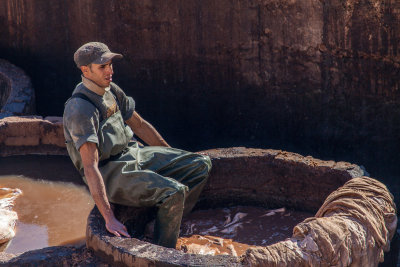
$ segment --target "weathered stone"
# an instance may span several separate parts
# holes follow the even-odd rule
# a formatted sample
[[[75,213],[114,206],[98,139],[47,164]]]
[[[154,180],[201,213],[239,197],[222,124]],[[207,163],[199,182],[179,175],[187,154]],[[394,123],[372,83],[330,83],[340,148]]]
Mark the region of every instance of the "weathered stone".
[[[113,236],[107,232],[104,221],[97,208],[94,208],[89,216],[88,221],[87,236],[86,243],[88,247],[94,251],[96,255],[107,261],[111,264],[117,264],[121,266],[232,266],[232,267],[241,265],[236,257],[221,255],[217,256],[203,255],[187,254],[177,250],[159,246],[133,238],[123,238]]]
[[[53,145],[55,145],[61,147],[65,147],[65,140],[64,136],[63,129],[62,117],[47,117],[41,122],[40,127],[40,140],[42,144]]]
[[[39,144],[40,136],[38,135],[34,136],[11,136],[6,138],[4,144],[7,146],[38,146]]]
[[[47,117],[43,120],[41,116],[29,116],[19,117],[11,116],[0,120],[0,156],[15,155],[34,153],[53,154],[59,154],[63,155],[67,154],[65,147],[65,141],[63,131],[62,117]]]
[[[78,248],[62,246],[58,246],[56,247],[50,247],[42,249],[30,251],[22,253],[16,255],[5,253],[0,253],[0,266],[4,267],[25,266],[35,266],[39,267],[56,266],[91,266],[108,267],[112,266],[104,262],[93,256],[93,254],[85,248]]]
[[[40,125],[42,117],[38,116],[22,117],[13,117],[8,117],[0,120],[1,124],[0,125],[0,136],[14,137],[31,136],[40,136]]]
[[[359,166],[345,162],[324,161],[285,151],[265,149],[238,148],[214,149],[205,151],[212,159],[213,166],[209,180],[201,196],[200,205],[213,206],[218,205],[232,205],[236,203],[259,205],[271,208],[284,206],[314,212],[319,208],[325,198],[334,190],[352,178],[362,176],[363,172]]]
[[[26,115],[35,113],[35,102],[34,91],[30,79],[23,70],[8,62],[0,58],[0,118],[4,118],[4,115],[8,116],[13,115]]]

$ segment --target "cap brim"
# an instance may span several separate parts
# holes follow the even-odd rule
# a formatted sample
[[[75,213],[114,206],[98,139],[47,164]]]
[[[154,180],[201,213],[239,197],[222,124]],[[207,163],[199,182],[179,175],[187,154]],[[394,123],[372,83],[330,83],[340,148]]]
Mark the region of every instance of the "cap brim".
[[[103,53],[101,57],[92,62],[92,63],[97,64],[103,64],[111,60],[116,59],[121,59],[124,57],[120,54],[109,52],[105,52],[107,53]]]

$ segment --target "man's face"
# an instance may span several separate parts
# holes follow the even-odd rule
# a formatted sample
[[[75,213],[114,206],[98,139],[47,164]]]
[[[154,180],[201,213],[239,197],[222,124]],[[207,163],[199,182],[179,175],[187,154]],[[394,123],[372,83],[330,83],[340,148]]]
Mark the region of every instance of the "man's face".
[[[112,63],[113,62],[109,61],[103,64],[92,64],[89,66],[82,66],[81,69],[84,76],[94,82],[99,86],[103,88],[108,87],[109,85],[112,80],[113,70]]]

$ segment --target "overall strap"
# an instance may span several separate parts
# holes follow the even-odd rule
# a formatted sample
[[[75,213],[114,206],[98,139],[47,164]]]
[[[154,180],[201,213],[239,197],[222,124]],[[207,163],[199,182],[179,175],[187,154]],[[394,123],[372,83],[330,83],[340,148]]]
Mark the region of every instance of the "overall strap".
[[[100,121],[104,119],[103,115],[101,111],[101,109],[99,109],[95,103],[88,97],[85,94],[81,93],[76,93],[74,94],[69,98],[67,102],[72,99],[75,98],[80,98],[85,100],[90,103],[98,110],[100,117],[101,118],[103,118]]]
[[[116,92],[116,90],[112,85],[111,83],[110,85],[110,91],[114,97],[116,101],[118,109],[120,110],[120,102],[118,96]]]

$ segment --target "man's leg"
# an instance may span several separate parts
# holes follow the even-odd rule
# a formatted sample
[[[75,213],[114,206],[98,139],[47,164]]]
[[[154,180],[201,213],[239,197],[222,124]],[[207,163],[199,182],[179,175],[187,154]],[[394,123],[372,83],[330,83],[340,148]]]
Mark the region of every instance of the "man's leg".
[[[169,196],[165,199],[157,206],[159,207],[156,216],[153,239],[155,244],[170,248],[175,248],[179,236],[184,206],[185,194],[186,187],[181,187],[179,191],[174,194]]]
[[[179,232],[183,212],[188,213],[194,206],[206,182],[211,165],[210,159],[206,156],[196,154],[172,148],[158,147],[146,147],[141,149],[131,149],[130,153],[125,154],[118,159],[108,163],[100,169],[104,178],[108,196],[111,201],[119,204],[138,207],[149,207],[156,206],[159,208],[156,217],[154,236],[156,244],[169,247],[175,247]]]
[[[206,183],[211,166],[211,162],[208,156],[201,155],[173,148],[157,147],[146,147],[141,149],[138,156],[141,168],[151,170],[163,176],[172,178],[188,187],[189,191],[186,195],[184,211],[184,215],[188,214],[192,209],[196,203],[200,194]]]
[[[155,224],[154,235],[154,243],[162,246],[174,248],[178,239],[183,212],[185,196],[188,188],[184,185],[171,178],[164,177],[150,170],[136,170],[132,161],[114,161],[101,168],[102,173],[105,178],[105,184],[109,201],[115,203],[128,206],[139,207],[158,207]]]

